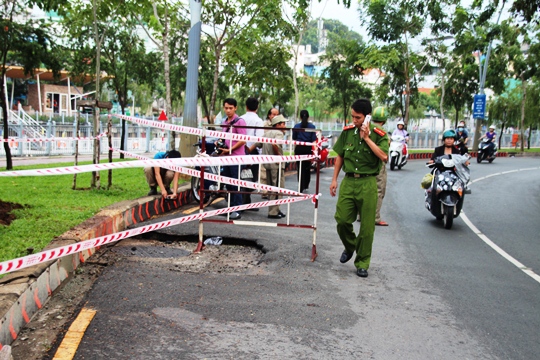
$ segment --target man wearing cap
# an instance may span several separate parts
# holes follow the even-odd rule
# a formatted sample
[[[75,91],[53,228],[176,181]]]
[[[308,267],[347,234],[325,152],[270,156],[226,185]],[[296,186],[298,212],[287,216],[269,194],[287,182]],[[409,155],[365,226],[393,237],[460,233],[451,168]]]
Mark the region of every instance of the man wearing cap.
[[[381,169],[379,173],[376,178],[377,182],[378,198],[376,211],[375,226],[388,226],[388,223],[381,219],[380,211],[382,206],[382,202],[385,196],[386,190],[387,179],[386,162],[383,162]],[[378,107],[373,110],[371,118],[372,124],[384,131],[383,128],[388,116],[387,113],[387,109],[384,107]],[[360,222],[360,214],[358,219]]]
[[[266,172],[266,177],[267,185],[278,187],[285,188],[285,162],[281,162],[277,163],[262,164]],[[265,132],[265,137],[280,140],[284,139],[285,128],[287,120],[282,115],[278,115],[273,118],[271,122],[273,129],[269,130]],[[282,144],[258,143],[257,146],[262,146],[262,155],[272,155],[283,156],[283,148]],[[269,207],[268,218],[279,219],[286,217],[286,215],[280,211],[279,205],[274,205]],[[269,191],[268,196],[268,200],[274,200],[281,197],[281,196]]]
[[[335,216],[338,234],[344,246],[344,250],[340,258],[340,263],[345,263],[351,259],[356,251],[354,263],[358,277],[367,277],[370,263],[375,226],[375,222],[377,203],[377,186],[376,177],[379,173],[383,163],[387,161],[388,143],[388,137],[385,131],[366,121],[366,116],[372,112],[372,107],[370,101],[366,99],[358,99],[351,105],[351,116],[354,124],[344,128],[333,148],[337,155],[334,167],[334,172],[330,188],[330,196],[336,196],[338,185],[337,180],[340,171],[343,167],[345,174],[340,187]],[[359,234],[355,234],[353,224],[359,212],[361,216],[361,224]]]

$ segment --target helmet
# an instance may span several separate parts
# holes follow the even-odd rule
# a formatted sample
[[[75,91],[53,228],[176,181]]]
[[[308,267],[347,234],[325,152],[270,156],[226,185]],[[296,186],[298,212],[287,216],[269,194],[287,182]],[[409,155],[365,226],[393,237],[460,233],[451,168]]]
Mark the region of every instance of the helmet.
[[[456,134],[455,130],[451,129],[447,129],[449,130],[445,130],[442,136],[442,139],[445,140],[447,138],[456,138]]]
[[[405,124],[403,120],[401,120],[397,122],[396,126],[399,125],[403,125],[404,127]]]
[[[386,122],[386,121],[388,117],[387,113],[387,109],[384,107],[376,107],[373,111],[371,115],[372,120],[378,122],[382,122],[382,123]]]
[[[490,124],[489,129],[496,129],[495,125],[491,125]]]

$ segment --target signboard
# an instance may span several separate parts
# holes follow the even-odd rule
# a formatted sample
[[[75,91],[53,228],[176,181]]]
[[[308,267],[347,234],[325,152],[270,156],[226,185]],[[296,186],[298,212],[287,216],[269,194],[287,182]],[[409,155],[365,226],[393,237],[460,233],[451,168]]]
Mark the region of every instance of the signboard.
[[[473,109],[473,118],[478,119],[484,119],[485,117],[486,96],[485,94],[476,94],[475,96],[474,94]]]

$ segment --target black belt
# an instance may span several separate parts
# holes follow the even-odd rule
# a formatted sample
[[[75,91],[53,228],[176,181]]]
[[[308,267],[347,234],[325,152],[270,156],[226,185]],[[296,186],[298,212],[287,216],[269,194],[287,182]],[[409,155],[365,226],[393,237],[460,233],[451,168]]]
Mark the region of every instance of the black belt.
[[[364,174],[350,173],[346,173],[345,175],[346,177],[361,178],[375,176],[377,176],[377,174]]]

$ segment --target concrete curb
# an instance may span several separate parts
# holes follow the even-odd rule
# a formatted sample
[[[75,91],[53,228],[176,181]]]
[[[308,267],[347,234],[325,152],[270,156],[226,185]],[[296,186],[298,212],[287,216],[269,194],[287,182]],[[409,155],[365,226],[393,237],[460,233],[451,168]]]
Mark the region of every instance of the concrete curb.
[[[35,313],[42,307],[60,286],[71,279],[72,274],[79,265],[84,262],[100,248],[96,248],[71,255],[52,261],[40,264],[8,274],[0,280],[0,348],[10,344],[16,339],[19,332],[30,320]],[[124,201],[107,207],[91,218],[80,224],[53,240],[44,250],[51,249],[122,231],[130,226],[147,220],[153,217],[178,208],[192,201],[190,183],[185,183],[180,188],[180,197],[174,201],[165,201],[162,197],[148,196],[130,201]]]

